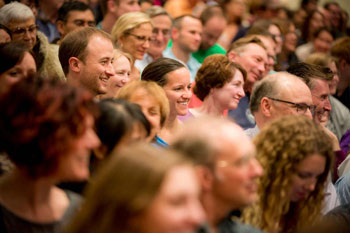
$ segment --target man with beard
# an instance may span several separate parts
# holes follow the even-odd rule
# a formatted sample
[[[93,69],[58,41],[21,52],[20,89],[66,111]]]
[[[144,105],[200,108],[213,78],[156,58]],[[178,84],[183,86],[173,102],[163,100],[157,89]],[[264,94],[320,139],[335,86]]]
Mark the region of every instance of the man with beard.
[[[68,34],[63,40],[59,49],[59,58],[61,65],[69,83],[81,85],[91,91],[94,95],[105,94],[107,91],[108,79],[116,74],[113,65],[113,44],[110,35],[96,28],[90,27],[85,27],[87,28],[78,29]]]
[[[203,27],[202,40],[198,51],[194,53],[193,52],[193,56],[199,63],[203,63],[204,59],[209,56],[215,54],[226,54],[226,51],[220,45],[216,43],[226,26],[227,22],[223,14],[221,9],[217,6],[208,6],[203,12],[200,17]]]

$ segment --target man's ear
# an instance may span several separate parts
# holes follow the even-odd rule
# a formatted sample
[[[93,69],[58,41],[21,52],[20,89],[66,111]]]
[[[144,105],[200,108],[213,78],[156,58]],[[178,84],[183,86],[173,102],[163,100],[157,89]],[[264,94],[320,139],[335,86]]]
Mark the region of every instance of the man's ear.
[[[271,102],[269,98],[265,97],[263,97],[260,102],[260,109],[262,110],[260,110],[263,114],[264,116],[271,117],[273,109],[273,105],[272,107]]]
[[[345,69],[347,65],[347,63],[345,59],[341,59],[339,62],[339,70],[341,71],[345,70]]]
[[[234,61],[234,63],[238,55],[237,54],[237,53],[231,50],[227,55],[227,57],[228,57],[230,61]]]
[[[69,60],[69,69],[74,72],[77,73],[79,73],[81,70],[81,63],[82,63],[78,58],[74,57],[70,57]]]
[[[61,20],[60,20],[56,22],[56,26],[61,36],[65,34],[64,26],[64,22]]]
[[[174,27],[171,29],[171,39],[173,40],[177,40],[178,39],[180,35],[178,34],[180,34],[180,30],[178,28]]]
[[[207,191],[212,189],[213,176],[212,172],[208,167],[202,166],[196,166],[195,169],[199,182],[203,191]]]

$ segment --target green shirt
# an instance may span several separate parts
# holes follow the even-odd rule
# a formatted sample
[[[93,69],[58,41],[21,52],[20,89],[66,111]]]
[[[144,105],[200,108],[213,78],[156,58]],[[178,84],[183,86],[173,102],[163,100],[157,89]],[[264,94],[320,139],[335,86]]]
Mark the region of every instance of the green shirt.
[[[199,50],[196,52],[191,54],[199,63],[203,63],[204,59],[209,56],[215,54],[226,54],[225,48],[224,50],[219,44],[215,43],[213,46],[206,50]]]

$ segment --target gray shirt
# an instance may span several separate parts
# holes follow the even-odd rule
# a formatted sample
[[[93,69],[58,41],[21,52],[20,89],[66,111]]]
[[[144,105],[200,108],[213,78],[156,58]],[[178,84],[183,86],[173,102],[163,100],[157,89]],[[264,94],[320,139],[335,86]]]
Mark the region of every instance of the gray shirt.
[[[4,207],[5,206],[0,205],[0,211],[1,219],[2,223],[0,223],[0,232],[3,233],[18,233],[59,233],[67,224],[80,206],[82,202],[82,197],[79,195],[70,191],[65,191],[69,199],[70,203],[66,211],[63,216],[60,220],[50,223],[37,223],[29,221],[18,216],[13,213],[9,210]],[[4,231],[3,227],[6,227],[5,232]]]

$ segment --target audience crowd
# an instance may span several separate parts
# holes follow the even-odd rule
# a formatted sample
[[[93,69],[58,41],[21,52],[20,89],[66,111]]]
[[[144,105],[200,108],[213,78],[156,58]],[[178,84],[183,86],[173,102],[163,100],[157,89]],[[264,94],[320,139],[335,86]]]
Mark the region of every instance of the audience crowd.
[[[350,23],[347,1],[333,0],[301,0],[298,9],[291,9],[280,0],[0,0],[0,233],[254,233],[349,232],[350,208]]]

